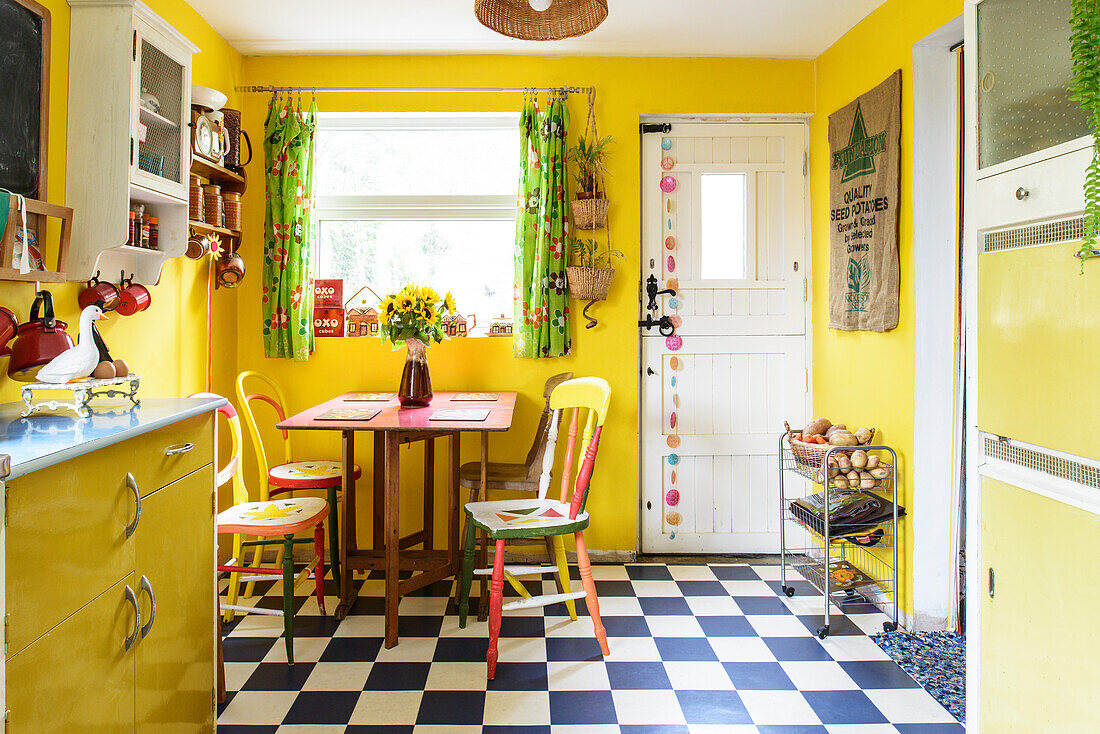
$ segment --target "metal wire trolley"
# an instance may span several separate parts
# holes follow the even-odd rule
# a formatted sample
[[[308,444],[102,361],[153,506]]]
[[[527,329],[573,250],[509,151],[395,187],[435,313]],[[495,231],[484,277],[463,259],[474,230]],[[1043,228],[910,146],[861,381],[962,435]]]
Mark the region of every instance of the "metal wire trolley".
[[[793,582],[803,578],[824,596],[824,624],[815,631],[822,640],[830,633],[830,604],[871,603],[884,611],[889,606],[893,620],[882,623],[884,631],[895,631],[898,625],[897,582],[898,563],[897,532],[899,512],[896,493],[898,464],[896,453],[891,447],[883,445],[821,447],[825,452],[816,458],[792,452],[790,433],[779,436],[779,497],[782,589],[786,596],[793,597],[796,592]],[[879,466],[889,469],[888,477],[877,479],[874,489],[836,487],[838,477],[830,477],[828,467],[840,462],[842,456],[850,457],[857,449],[879,457]],[[892,508],[889,513],[871,522],[830,521],[830,515],[855,495],[868,492],[890,501]],[[784,477],[789,472],[805,477],[817,491],[811,495],[788,496]]]

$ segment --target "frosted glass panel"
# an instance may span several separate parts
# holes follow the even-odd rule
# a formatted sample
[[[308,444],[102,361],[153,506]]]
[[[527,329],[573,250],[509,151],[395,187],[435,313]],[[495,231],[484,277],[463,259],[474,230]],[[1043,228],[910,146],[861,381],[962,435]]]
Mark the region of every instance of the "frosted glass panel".
[[[1070,0],[986,0],[977,6],[978,34],[978,93],[979,167],[984,168],[1084,136],[1088,132],[1085,118],[1076,102],[1071,101],[1067,90],[1071,71],[1069,35]]]
[[[701,250],[700,279],[744,279],[746,275],[746,174],[701,174],[700,179]]]

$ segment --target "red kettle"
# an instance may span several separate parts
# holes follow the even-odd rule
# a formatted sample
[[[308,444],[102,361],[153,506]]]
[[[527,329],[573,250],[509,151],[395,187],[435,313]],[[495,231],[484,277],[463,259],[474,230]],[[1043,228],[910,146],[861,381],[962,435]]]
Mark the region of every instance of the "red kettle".
[[[65,351],[74,346],[73,340],[66,332],[66,323],[55,318],[52,297],[48,291],[38,291],[32,305],[29,321],[16,326],[17,319],[12,311],[0,307],[0,356],[10,356],[8,376],[17,381],[34,382],[40,368]]]

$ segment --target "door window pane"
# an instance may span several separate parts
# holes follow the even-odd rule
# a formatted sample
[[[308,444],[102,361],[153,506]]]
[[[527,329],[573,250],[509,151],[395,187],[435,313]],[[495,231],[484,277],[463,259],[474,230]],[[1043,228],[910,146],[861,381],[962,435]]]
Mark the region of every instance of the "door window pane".
[[[1087,135],[1088,131],[1086,119],[1077,103],[1069,99],[1068,86],[1071,74],[1070,47],[1070,0],[987,0],[977,6],[978,41],[978,93],[979,167],[984,168]]]
[[[745,279],[747,270],[746,249],[746,201],[747,175],[742,173],[723,173],[719,174],[701,174],[700,179],[701,255],[700,279]]]

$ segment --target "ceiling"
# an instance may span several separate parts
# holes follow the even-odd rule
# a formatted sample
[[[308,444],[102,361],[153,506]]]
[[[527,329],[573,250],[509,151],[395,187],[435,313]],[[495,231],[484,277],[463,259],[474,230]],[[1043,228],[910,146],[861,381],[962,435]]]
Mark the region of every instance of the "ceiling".
[[[187,0],[215,29],[243,55],[326,54],[444,54],[465,53],[650,56],[707,56],[815,58],[885,0],[608,0],[609,16],[599,28],[584,37],[552,42],[521,41],[501,36],[481,26],[473,15],[473,0],[214,0]]]

